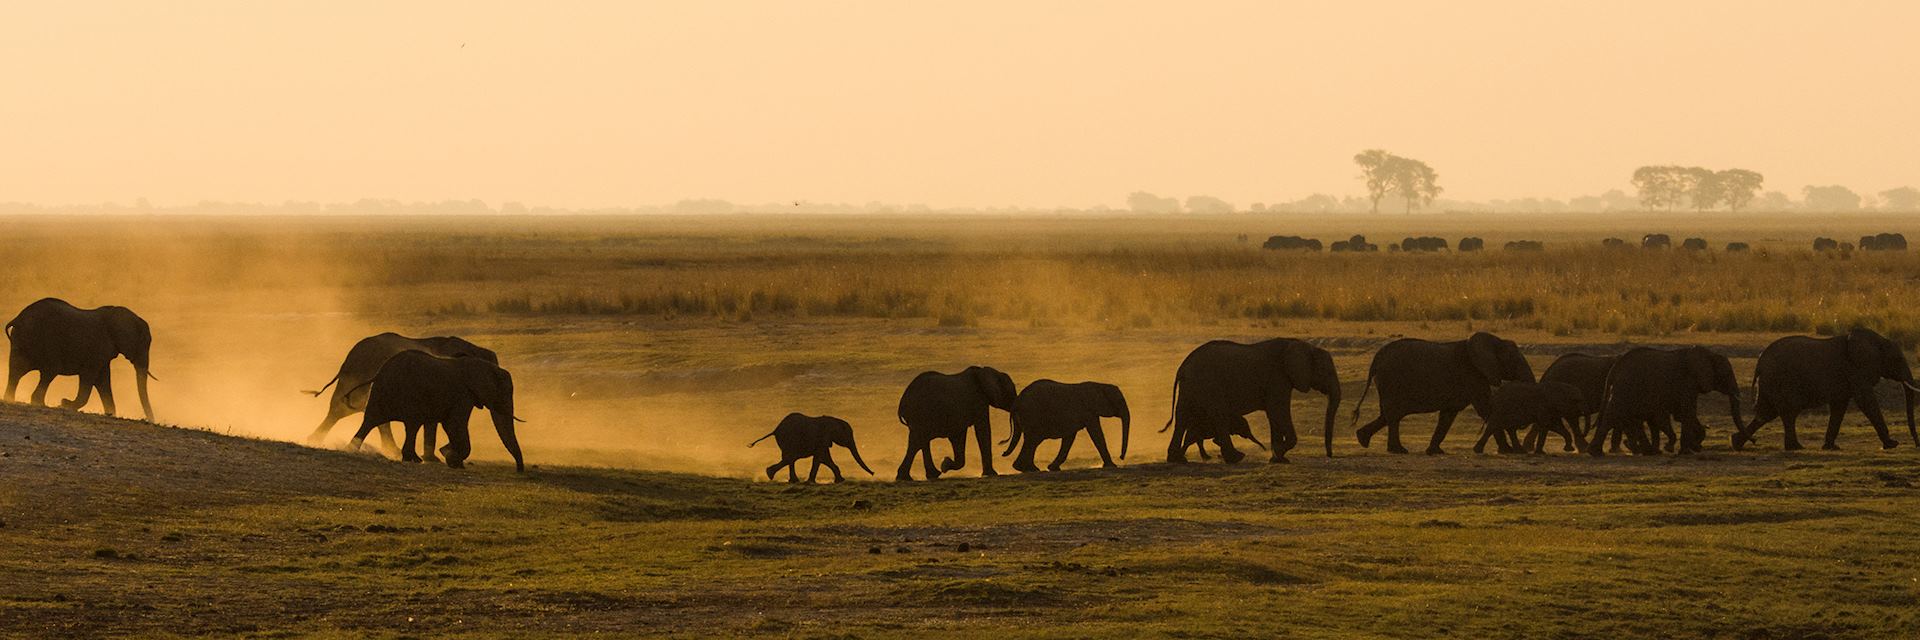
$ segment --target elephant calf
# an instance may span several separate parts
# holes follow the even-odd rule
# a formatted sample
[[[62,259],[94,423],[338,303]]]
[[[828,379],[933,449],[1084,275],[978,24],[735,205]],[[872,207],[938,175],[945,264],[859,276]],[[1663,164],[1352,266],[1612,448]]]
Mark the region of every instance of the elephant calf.
[[[1542,453],[1547,432],[1556,433],[1563,438],[1565,451],[1576,451],[1576,437],[1568,427],[1567,422],[1576,422],[1587,413],[1581,389],[1566,383],[1510,381],[1500,385],[1492,392],[1485,428],[1474,448],[1475,453],[1483,453],[1489,437],[1498,439],[1501,453],[1522,452]],[[1520,438],[1520,430],[1532,427],[1523,442]]]
[[[809,416],[796,412],[786,415],[772,432],[749,444],[749,449],[768,437],[774,438],[782,453],[781,461],[766,468],[766,475],[771,481],[782,466],[788,469],[790,483],[798,481],[795,467],[799,459],[811,458],[812,465],[807,481],[810,485],[816,481],[818,471],[823,464],[832,472],[836,483],[844,481],[840,468],[832,459],[831,447],[836,444],[847,448],[861,469],[873,476],[872,470],[864,463],[855,443],[850,424],[843,419],[831,416]]]
[[[1039,471],[1034,463],[1035,450],[1042,440],[1061,439],[1061,444],[1055,458],[1047,468],[1057,472],[1068,456],[1077,434],[1086,430],[1106,468],[1116,467],[1108,450],[1100,422],[1102,417],[1115,417],[1121,419],[1122,435],[1120,458],[1125,459],[1130,431],[1130,413],[1122,391],[1115,385],[1096,382],[1065,383],[1044,379],[1029,383],[1016,398],[1010,416],[1010,434],[1003,457],[1012,453],[1016,445],[1023,448],[1012,466],[1023,473]]]
[[[1225,424],[1227,435],[1241,437],[1251,441],[1263,450],[1267,450],[1267,446],[1252,434],[1249,423],[1244,416],[1232,416],[1222,420]],[[1205,443],[1213,438],[1215,434],[1207,433],[1204,429],[1192,428],[1187,431],[1182,446],[1183,450],[1197,446],[1200,458],[1204,460],[1212,459],[1206,450]],[[1193,421],[1199,424],[1209,424],[1213,421]]]

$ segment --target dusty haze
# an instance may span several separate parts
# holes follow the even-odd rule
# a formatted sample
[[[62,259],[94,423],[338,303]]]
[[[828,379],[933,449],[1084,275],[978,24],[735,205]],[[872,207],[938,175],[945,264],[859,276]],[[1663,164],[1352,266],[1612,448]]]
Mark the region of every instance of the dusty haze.
[[[18,93],[0,103],[0,200],[52,203],[246,201],[475,198],[566,206],[611,206],[713,196],[741,201],[922,202],[947,206],[1114,206],[1130,190],[1216,195],[1238,203],[1359,190],[1347,158],[1361,148],[1384,147],[1432,162],[1453,198],[1575,195],[1623,186],[1632,167],[1650,162],[1749,167],[1765,172],[1771,189],[1844,182],[1869,192],[1912,182],[1920,139],[1918,57],[1911,36],[1920,6],[1910,2],[1454,3],[984,3],[784,2],[481,4],[462,2],[201,2],[16,3],[0,18],[0,73]]]

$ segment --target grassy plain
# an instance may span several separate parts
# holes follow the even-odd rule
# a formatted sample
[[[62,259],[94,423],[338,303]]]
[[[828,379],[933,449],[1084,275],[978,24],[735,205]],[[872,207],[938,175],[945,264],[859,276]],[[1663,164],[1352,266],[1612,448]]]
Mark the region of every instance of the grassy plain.
[[[1357,448],[1346,425],[1372,348],[1401,334],[1448,340],[1482,328],[1520,340],[1538,371],[1563,351],[1619,349],[1622,343],[1711,343],[1732,354],[1743,379],[1760,347],[1783,333],[1821,333],[1862,321],[1912,345],[1920,328],[1911,304],[1920,262],[1915,254],[1812,255],[1810,239],[1913,229],[1893,217],[1731,218],[1684,220],[1664,216],[1018,217],[751,216],[620,218],[316,219],[0,218],[0,310],[47,296],[134,307],[156,327],[154,405],[162,421],[267,442],[0,406],[0,521],[0,632],[402,635],[587,632],[889,637],[914,633],[1020,637],[1273,635],[1295,637],[1907,637],[1920,631],[1920,556],[1900,544],[1914,520],[1920,453],[1875,451],[1857,415],[1842,432],[1842,452],[1779,453],[1777,426],[1749,453],[1725,452],[1724,401],[1707,398],[1710,453],[1686,459],[1474,457],[1458,434],[1445,458],[1399,457]],[[788,411],[840,414],[854,422],[867,463],[890,479],[905,439],[892,414],[901,386],[917,372],[992,363],[1017,379],[1112,380],[1125,388],[1137,419],[1125,469],[1100,473],[1083,442],[1066,473],[796,488],[755,479],[774,453],[745,447]],[[467,336],[497,349],[519,382],[529,475],[504,472],[497,442],[476,438],[480,467],[463,473],[272,442],[300,440],[324,408],[298,391],[324,383],[355,339],[386,330]],[[1298,398],[1306,445],[1289,466],[1160,465],[1172,368],[1201,341],[1309,336],[1332,348],[1348,388],[1332,460],[1316,457],[1319,398]],[[1542,253],[1307,255],[1260,251],[1267,234],[1343,237],[1358,232],[1383,245],[1408,234],[1546,240]],[[1705,236],[1716,250],[1700,254],[1599,250],[1598,240],[1650,232]],[[1754,243],[1752,254],[1720,253],[1730,240]],[[1409,421],[1408,438],[1423,440],[1426,418]]]

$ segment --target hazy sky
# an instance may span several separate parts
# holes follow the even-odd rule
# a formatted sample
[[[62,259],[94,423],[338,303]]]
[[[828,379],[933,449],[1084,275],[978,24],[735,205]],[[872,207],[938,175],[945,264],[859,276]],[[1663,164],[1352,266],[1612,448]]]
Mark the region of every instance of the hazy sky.
[[[0,201],[189,203],[201,200],[479,199],[565,206],[621,206],[709,196],[740,201],[919,202],[942,206],[1121,206],[1127,191],[1215,195],[1240,204],[1361,191],[1349,158],[1369,146],[1428,160],[1453,198],[1563,197],[1625,187],[1632,167],[1650,162],[1749,167],[1767,174],[1769,190],[1839,182],[1864,192],[1920,182],[1920,2],[1768,1],[989,2],[341,2],[111,2],[6,0],[0,21]]]

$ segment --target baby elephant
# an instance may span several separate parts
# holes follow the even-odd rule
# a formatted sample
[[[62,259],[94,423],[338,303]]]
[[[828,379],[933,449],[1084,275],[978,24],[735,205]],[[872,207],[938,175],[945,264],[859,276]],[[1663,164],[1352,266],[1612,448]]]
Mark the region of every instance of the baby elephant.
[[[768,434],[750,444],[750,448],[768,437],[773,437],[782,452],[781,461],[766,468],[767,478],[772,479],[781,467],[787,467],[789,474],[789,482],[798,482],[795,466],[799,459],[812,458],[812,465],[807,482],[814,483],[822,464],[832,471],[836,483],[844,481],[841,471],[832,458],[830,448],[835,444],[848,448],[859,467],[872,476],[872,470],[864,463],[855,444],[850,424],[842,419],[830,416],[807,416],[796,412],[789,414]]]
[[[1205,460],[1211,459],[1204,445],[1214,437],[1207,429],[1193,428],[1186,430],[1182,449],[1198,446],[1200,459]],[[1251,441],[1265,451],[1268,447],[1254,436],[1250,430],[1250,426],[1244,416],[1231,416],[1226,421],[1228,436],[1238,436]],[[1192,420],[1192,424],[1208,424],[1212,421]],[[1173,423],[1169,422],[1168,427]]]
[[[1087,432],[1102,460],[1104,468],[1116,466],[1109,453],[1100,421],[1104,417],[1116,417],[1121,420],[1122,438],[1119,458],[1125,459],[1130,431],[1130,414],[1124,395],[1116,385],[1096,382],[1063,383],[1045,379],[1032,382],[1019,393],[1010,412],[1011,435],[1004,443],[1008,446],[1001,456],[1010,455],[1018,445],[1022,451],[1012,466],[1023,472],[1039,471],[1033,462],[1036,449],[1042,440],[1058,439],[1062,440],[1058,453],[1048,468],[1056,472],[1067,458],[1079,431]]]
[[[1543,452],[1547,432],[1551,431],[1563,437],[1565,451],[1577,451],[1576,439],[1568,429],[1568,422],[1576,424],[1587,413],[1581,391],[1573,385],[1556,382],[1540,382],[1508,381],[1499,385],[1492,393],[1486,427],[1474,448],[1475,453],[1482,453],[1489,437],[1498,438],[1501,452]],[[1523,442],[1519,441],[1520,429],[1532,427]]]

